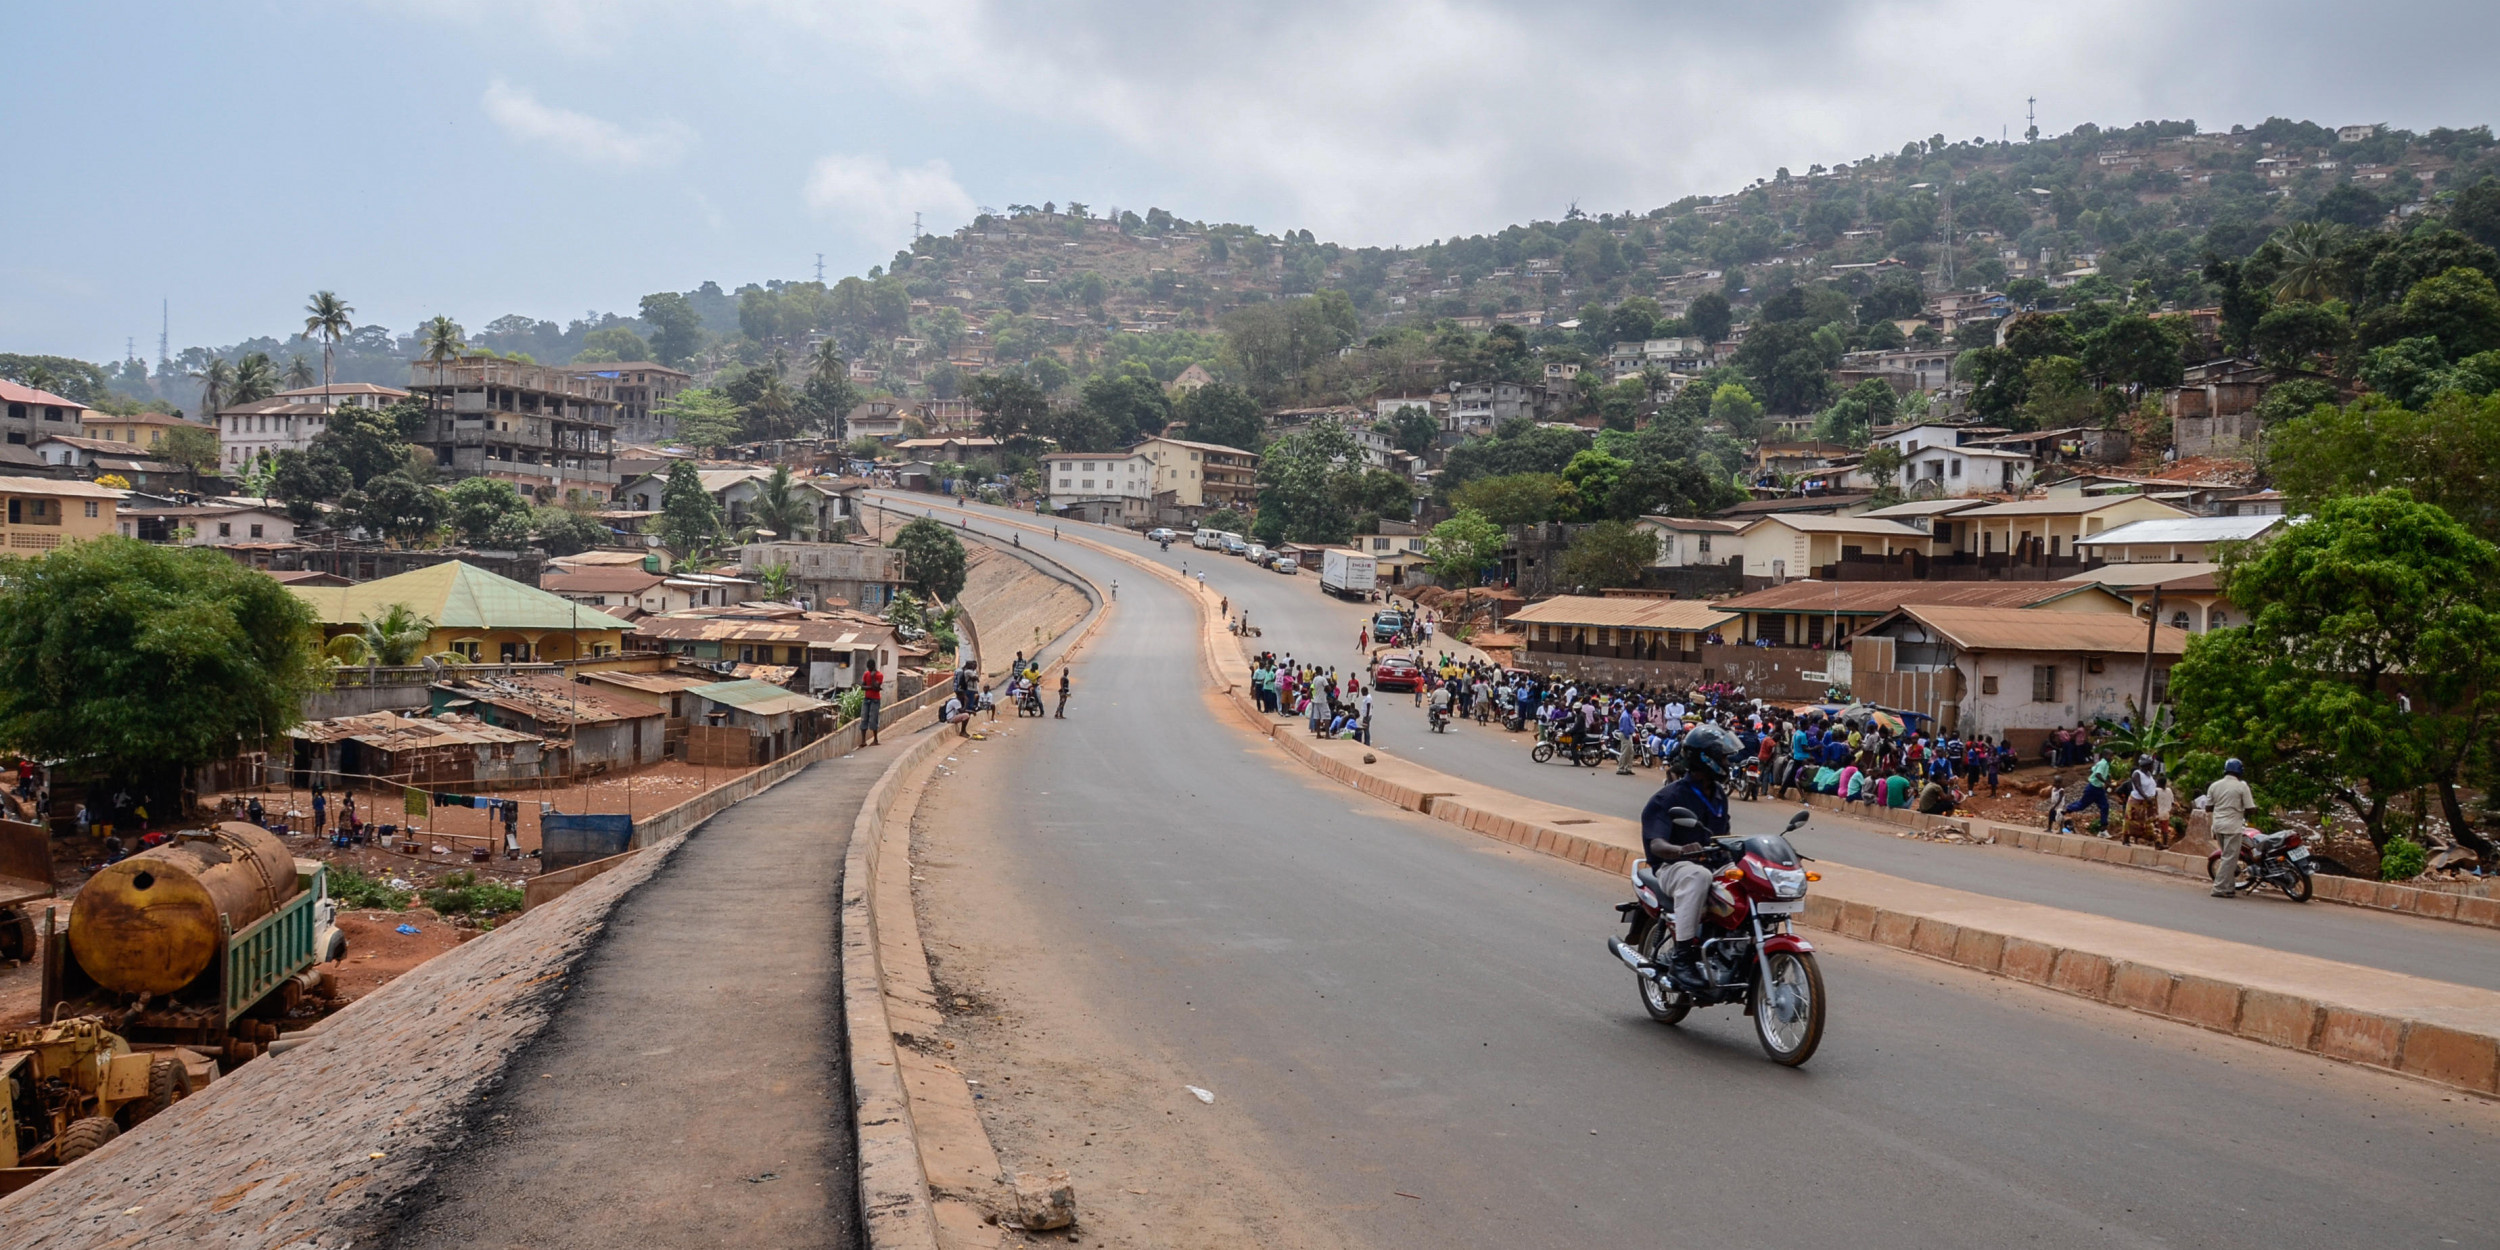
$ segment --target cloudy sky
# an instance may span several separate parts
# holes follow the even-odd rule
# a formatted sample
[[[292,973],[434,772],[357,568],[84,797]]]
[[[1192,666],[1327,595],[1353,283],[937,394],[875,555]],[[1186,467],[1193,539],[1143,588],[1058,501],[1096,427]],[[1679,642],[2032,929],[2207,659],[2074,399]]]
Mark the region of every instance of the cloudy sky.
[[[769,278],[859,272],[908,243],[913,212],[944,231],[984,207],[1053,199],[1314,232],[1347,243],[1417,243],[1581,208],[1646,209],[1693,192],[1725,192],[1774,169],[1848,160],[1922,136],[2020,135],[2025,96],[2037,95],[2044,133],[2162,116],[2221,128],[2278,114],[2324,122],[2383,121],[2416,129],[2500,121],[2489,50],[2500,45],[2500,4],[1952,0],[1555,3],[1551,0],[1077,0],[1021,5],[955,0],[876,4],[813,0],[286,0],[144,4],[0,4],[0,45],[11,49],[0,127],[12,140],[0,212],[0,350],[118,359],[132,335],[152,358],[161,298],[171,300],[174,349],[299,326],[306,292],[335,288],[370,322],[402,330],[438,312],[474,327],[510,311],[559,320],[632,305],[644,292]]]

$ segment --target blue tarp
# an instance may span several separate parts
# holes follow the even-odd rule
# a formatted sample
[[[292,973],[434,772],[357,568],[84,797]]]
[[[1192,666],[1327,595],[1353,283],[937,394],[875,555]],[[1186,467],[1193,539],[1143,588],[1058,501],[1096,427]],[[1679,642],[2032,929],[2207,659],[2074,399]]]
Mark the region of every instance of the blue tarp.
[[[619,855],[630,849],[633,833],[631,816],[621,814],[566,814],[547,812],[540,816],[542,872],[550,872]]]

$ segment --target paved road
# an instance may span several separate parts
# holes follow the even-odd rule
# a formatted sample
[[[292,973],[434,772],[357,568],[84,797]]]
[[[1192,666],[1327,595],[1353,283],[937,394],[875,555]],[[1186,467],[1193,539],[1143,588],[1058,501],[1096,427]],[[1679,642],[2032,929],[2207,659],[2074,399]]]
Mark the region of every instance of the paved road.
[[[1033,942],[1095,951],[1119,980],[1095,988],[1097,1008],[1158,1052],[1191,1057],[1306,1178],[1311,1197],[1379,1246],[1680,1244],[2337,1246],[2398,1233],[2407,1244],[2492,1244],[2497,1231],[2478,1198],[2500,1145],[2500,1114],[2424,1087],[2147,1020],[1852,943],[1833,943],[1826,964],[1835,1015],[1822,1052],[1801,1072],[1768,1065],[1733,1010],[1700,1011],[1677,1031],[1650,1024],[1600,945],[1619,893],[1607,879],[1396,813],[1264,756],[1199,700],[1192,607],[1183,592],[1129,573],[1117,613],[1079,666],[1070,724],[1001,752],[999,793],[1020,794],[999,877],[1035,894],[1050,925]],[[1122,571],[1111,559],[1064,543],[1049,552],[1105,581]]]
[[[451,1161],[390,1244],[401,1250],[526,1246],[535,1248],[852,1246],[857,1243],[856,1181],[840,1009],[838,913],[842,864],[857,806],[896,748],[890,745],[813,766],[771,790],[733,806],[702,826],[661,872],[624,900],[554,1023],[519,1057],[480,1136]]]
[[[2192,881],[2008,848],[1955,846],[1898,838],[1889,828],[1852,822],[1820,812],[1797,840],[1807,853],[1929,884],[2105,916],[2422,977],[2500,991],[2500,932],[2323,904],[2297,905],[2274,895],[2224,902],[2211,899]],[[1376,702],[1375,742],[1404,757],[1525,796],[1597,811],[1633,816],[1659,782],[1654,771],[1618,777],[1611,764],[1598,770],[1530,761],[1527,737],[1467,724],[1434,736],[1408,696],[1392,692]],[[1358,661],[1351,642],[1356,622],[1373,609],[1320,595],[1314,575],[1278,575],[1177,543],[1169,553],[1124,532],[1084,525],[1085,534],[1167,564],[1207,573],[1209,592],[1223,594],[1265,631],[1258,641],[1266,649],[1344,668]],[[1736,805],[1739,832],[1770,831],[1784,822],[1794,805]],[[1032,524],[1034,517],[975,507],[972,512]],[[1123,585],[1143,580],[1132,571]]]

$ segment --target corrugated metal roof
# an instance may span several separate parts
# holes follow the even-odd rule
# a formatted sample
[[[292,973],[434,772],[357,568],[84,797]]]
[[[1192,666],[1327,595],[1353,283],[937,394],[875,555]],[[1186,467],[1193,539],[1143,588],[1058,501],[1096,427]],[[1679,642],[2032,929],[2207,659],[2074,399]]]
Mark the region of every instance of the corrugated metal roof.
[[[2116,506],[2130,501],[2153,502],[2136,493],[2110,496],[2029,499],[1987,505],[1959,515],[1964,519],[1988,519],[2006,517],[2083,515]],[[2184,517],[2188,513],[2174,508],[2173,511]]]
[[[1558,596],[1506,615],[1504,624],[1554,624],[1706,632],[1736,619],[1715,604],[1700,601],[1621,597]]]
[[[864,639],[893,637],[892,625],[865,615],[805,611],[784,607],[746,611],[733,610],[733,615],[677,613],[646,618],[637,623],[636,632],[642,636],[681,641],[737,642],[842,646]]]
[[[1981,499],[1959,498],[1912,501],[1872,510],[1860,515],[1869,519],[1887,519],[1910,516],[1932,516],[1959,512],[1982,506],[1987,502]]]
[[[2187,516],[2131,522],[2075,540],[2077,546],[2125,544],[2167,545],[2198,544],[2251,539],[2288,522],[2283,515],[2258,516]]]
[[[474,717],[449,712],[433,717],[402,717],[387,711],[302,723],[288,730],[289,737],[321,744],[351,739],[390,752],[417,746],[459,744],[542,743],[542,737],[489,724]]]
[[[1643,516],[1640,520],[1684,532],[1725,533],[1739,532],[1744,526],[1736,522],[1708,519],[1672,517],[1652,514]]]
[[[1805,580],[1788,583],[1717,602],[1713,605],[1726,611],[1827,612],[1878,616],[1907,604],[2010,608],[2028,608],[2074,594],[2081,588],[2074,582],[1828,581]]]
[[[820,700],[756,680],[740,679],[691,688],[690,693],[709,701],[730,705],[753,714],[766,716],[819,709],[828,706]]]
[[[606,683],[651,693],[664,694],[679,692],[714,683],[716,678],[674,673],[594,672],[585,675],[593,683]]]
[[[2071,653],[2143,653],[2147,640],[2147,623],[2133,615],[1998,608],[1904,605],[1897,615],[1909,617],[1966,651],[2047,651]],[[2185,653],[2186,632],[2162,625],[2154,629],[2153,647],[2156,655],[2177,656]]]
[[[1900,522],[1856,517],[1783,514],[1763,518],[1746,527],[1747,532],[1764,525],[1779,524],[1807,533],[1852,534],[1908,540],[1927,541],[1929,534]]]
[[[289,590],[307,603],[324,625],[353,626],[400,603],[431,619],[439,630],[627,630],[629,624],[547,592],[455,560],[346,587],[290,586]]]

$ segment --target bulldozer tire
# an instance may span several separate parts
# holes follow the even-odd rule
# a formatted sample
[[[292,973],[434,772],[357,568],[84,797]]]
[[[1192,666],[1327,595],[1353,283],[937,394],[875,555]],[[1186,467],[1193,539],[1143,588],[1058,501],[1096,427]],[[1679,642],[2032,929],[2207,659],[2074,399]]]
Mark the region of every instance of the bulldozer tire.
[[[57,1137],[54,1148],[54,1157],[59,1164],[67,1165],[92,1153],[117,1137],[121,1130],[111,1119],[102,1117],[88,1117],[73,1121]]]
[[[158,1058],[151,1063],[149,1071],[149,1091],[147,1097],[129,1105],[126,1111],[127,1127],[134,1128],[168,1108],[191,1092],[188,1072],[178,1060]]]

